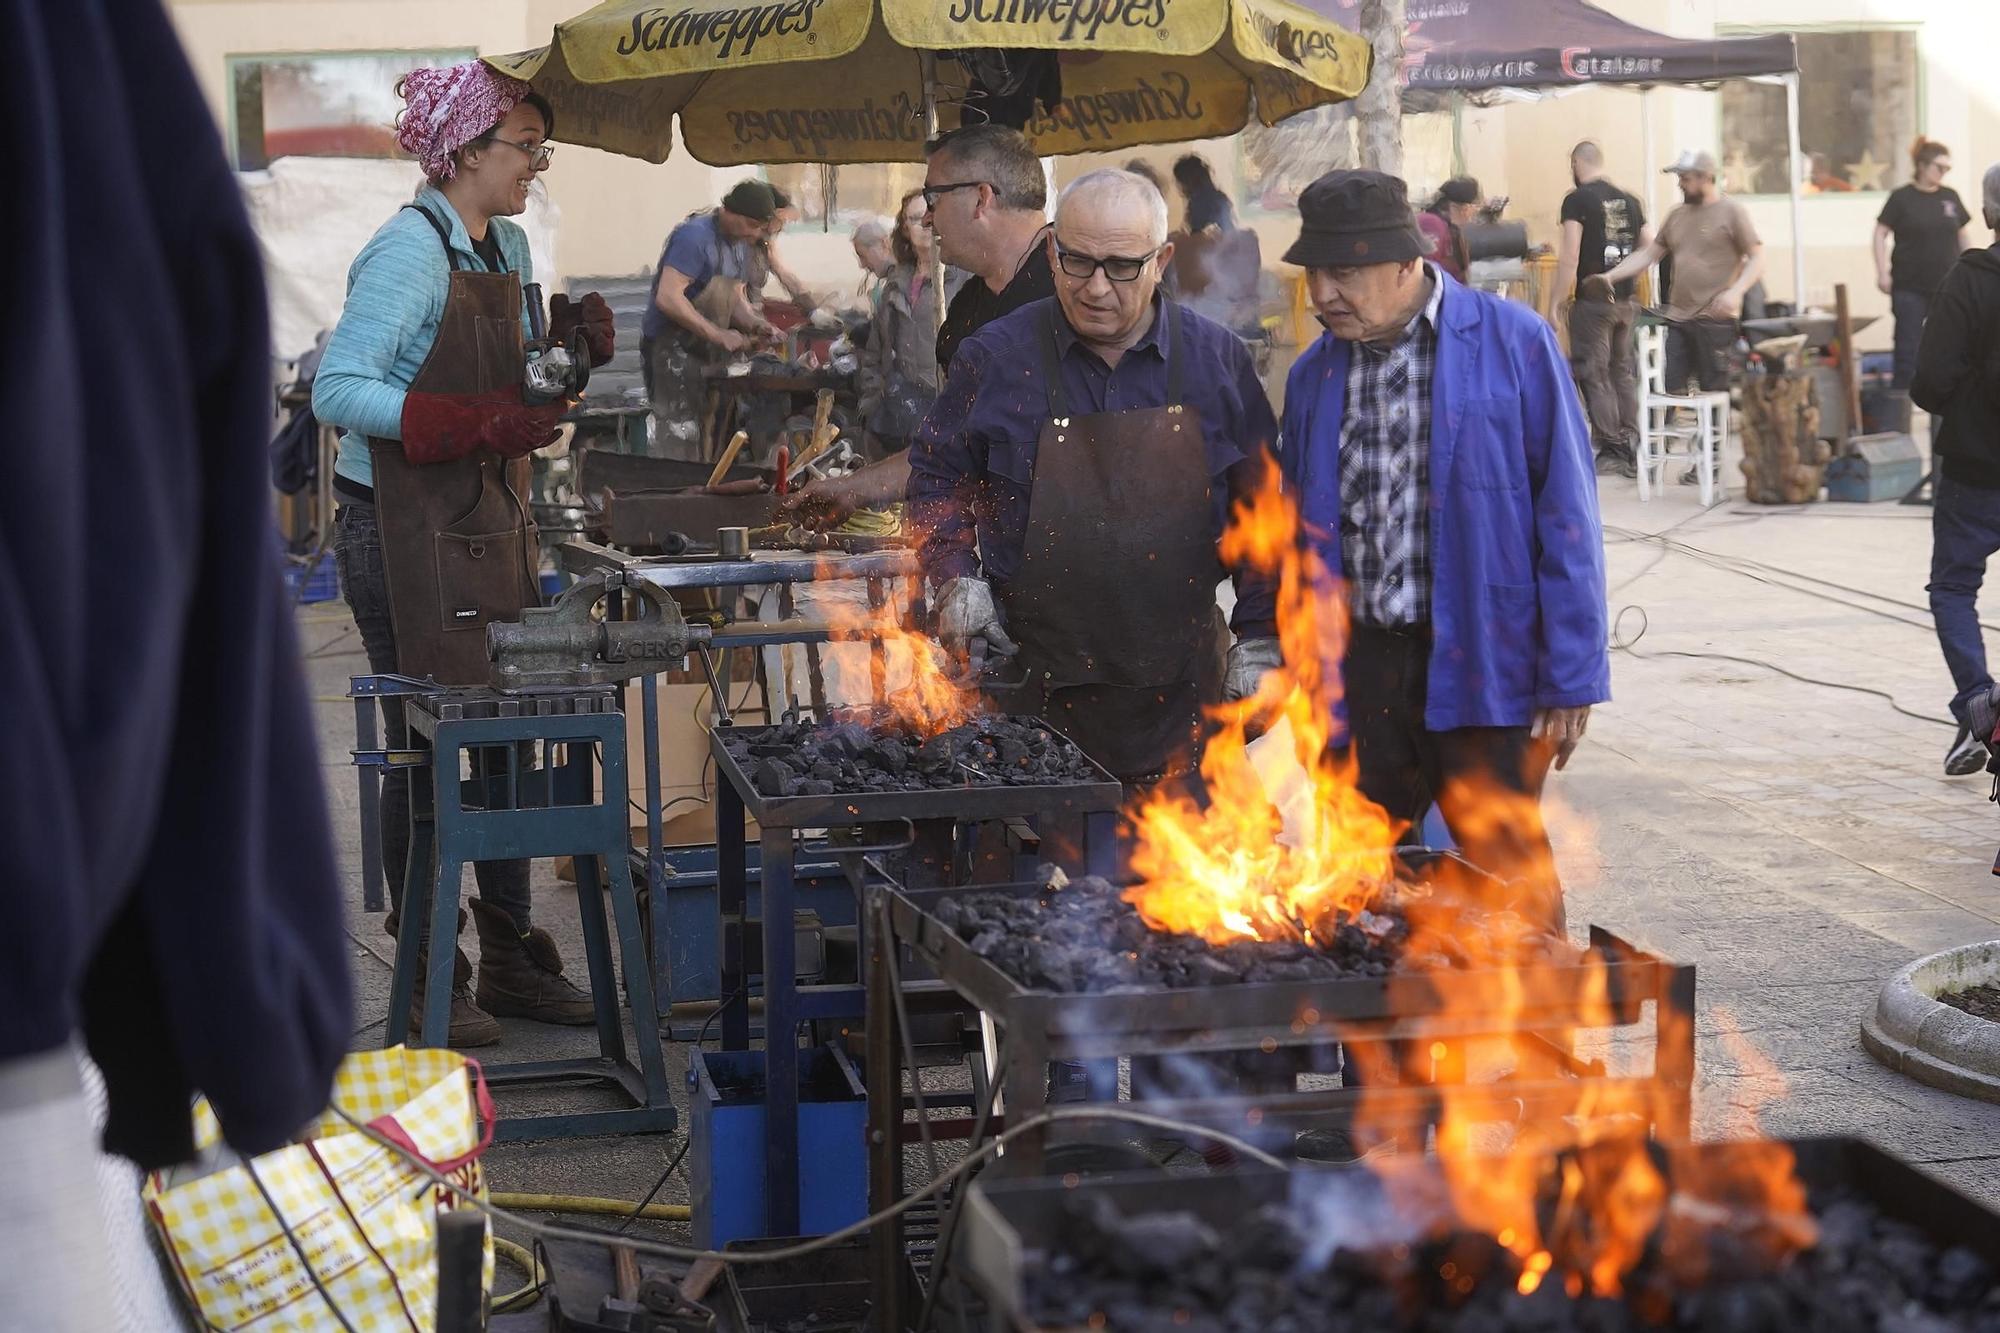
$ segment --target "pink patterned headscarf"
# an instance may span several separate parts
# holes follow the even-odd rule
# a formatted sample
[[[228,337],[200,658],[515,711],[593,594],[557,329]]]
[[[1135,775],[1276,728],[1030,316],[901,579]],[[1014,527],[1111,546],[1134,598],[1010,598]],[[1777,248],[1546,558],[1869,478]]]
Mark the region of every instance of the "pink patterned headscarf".
[[[450,180],[457,172],[451,154],[489,131],[530,92],[530,85],[494,70],[482,61],[474,60],[443,68],[421,68],[410,71],[398,87],[407,105],[397,118],[397,142],[420,162],[428,178],[434,181]]]

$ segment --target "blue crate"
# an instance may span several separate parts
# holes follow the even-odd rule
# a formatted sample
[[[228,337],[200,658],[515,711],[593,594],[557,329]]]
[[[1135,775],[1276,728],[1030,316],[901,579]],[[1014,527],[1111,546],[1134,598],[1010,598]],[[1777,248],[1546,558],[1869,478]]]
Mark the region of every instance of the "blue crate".
[[[763,1051],[701,1051],[690,1068],[689,1166],[693,1241],[698,1248],[717,1249],[734,1240],[767,1237],[763,1089],[765,1059]],[[843,1051],[829,1046],[802,1052],[799,1064],[799,1211],[801,1235],[825,1235],[862,1219],[867,1209],[866,1103],[862,1081]]]
[[[334,559],[329,555],[310,565],[289,561],[284,565],[284,577],[287,594],[295,604],[311,604],[335,600],[340,595]]]

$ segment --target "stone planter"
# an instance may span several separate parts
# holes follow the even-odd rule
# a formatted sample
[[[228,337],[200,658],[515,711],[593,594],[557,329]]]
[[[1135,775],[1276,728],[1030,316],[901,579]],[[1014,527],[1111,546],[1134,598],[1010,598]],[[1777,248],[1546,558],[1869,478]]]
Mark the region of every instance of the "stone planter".
[[[2000,1025],[1971,1015],[1940,1002],[1935,996],[1974,986],[2000,984],[2000,940],[1963,946],[1928,956],[1902,969],[1883,986],[1874,1015],[1862,1022],[1860,1034],[1864,1047],[1882,1063],[1915,1079],[1963,1095],[2000,1103]]]

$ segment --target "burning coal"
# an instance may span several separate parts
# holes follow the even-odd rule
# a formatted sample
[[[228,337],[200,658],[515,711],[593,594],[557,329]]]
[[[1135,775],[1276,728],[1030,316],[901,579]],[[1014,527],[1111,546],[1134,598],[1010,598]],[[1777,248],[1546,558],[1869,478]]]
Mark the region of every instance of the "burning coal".
[[[1035,719],[990,714],[942,731],[917,731],[900,714],[887,710],[859,710],[836,714],[825,723],[792,720],[775,727],[732,733],[725,738],[724,747],[746,768],[757,791],[768,797],[821,796],[842,793],[913,791],[979,786],[1033,786],[1100,781],[1101,777],[1076,746]]]
[[[1510,886],[1513,911],[1472,912],[1477,886],[1441,881],[1438,893],[1414,897],[1400,890],[1394,846],[1406,830],[1362,793],[1339,726],[1339,675],[1348,626],[1344,592],[1305,539],[1294,499],[1282,492],[1274,472],[1234,513],[1222,547],[1226,563],[1263,570],[1278,581],[1277,619],[1283,666],[1267,675],[1255,698],[1213,709],[1214,732],[1200,763],[1206,800],[1163,789],[1144,796],[1131,813],[1138,841],[1131,861],[1138,880],[1124,896],[1156,934],[1197,937],[1223,952],[1244,943],[1305,946],[1308,956],[1340,955],[1342,931],[1384,915],[1400,918],[1381,952],[1398,965],[1445,960],[1478,984],[1446,988],[1435,1031],[1502,1034],[1459,1042],[1464,1061],[1490,1067],[1524,1059],[1513,1033],[1533,1033],[1548,998],[1548,926],[1559,922],[1559,887],[1542,838],[1539,802],[1494,780],[1449,791],[1457,833],[1489,860],[1478,868]],[[1519,1125],[1513,1153],[1498,1158],[1474,1152],[1495,1114],[1491,1090],[1453,1079],[1436,1081],[1435,1112],[1399,1090],[1431,1082],[1444,1042],[1349,1041],[1349,1065],[1364,1076],[1354,1131],[1361,1143],[1434,1144],[1448,1205],[1426,1242],[1470,1234],[1505,1262],[1481,1262],[1481,1274],[1501,1273],[1523,1299],[1552,1284],[1566,1296],[1618,1300],[1641,1270],[1691,1261],[1701,1248],[1662,1255],[1660,1238],[1679,1235],[1676,1188],[1636,1128],[1676,1123],[1659,1079],[1580,1079],[1574,1113]],[[1810,1243],[1811,1228],[1788,1149],[1753,1141],[1728,1158],[1727,1177],[1696,1197],[1733,1199],[1799,1224],[1768,1239],[1782,1253]],[[1247,749],[1253,736],[1282,719],[1312,793],[1301,828],[1289,839]],[[1591,1027],[1620,1026],[1602,957],[1588,953],[1568,960],[1583,975],[1581,1004],[1572,972],[1562,1011]],[[1143,959],[1128,927],[1112,921],[1106,940]]]
[[[2000,1296],[1991,1267],[1970,1249],[1937,1240],[1881,1211],[1852,1185],[1830,1185],[1811,1205],[1801,1191],[1793,1211],[1751,1205],[1718,1184],[1740,1178],[1742,1145],[1720,1144],[1691,1149],[1646,1149],[1663,1184],[1619,1290],[1596,1292],[1582,1268],[1540,1252],[1524,1258],[1491,1234],[1448,1225],[1420,1233],[1373,1202],[1347,1171],[1298,1176],[1289,1202],[1269,1204],[1226,1220],[1187,1211],[1122,1213],[1107,1195],[1085,1186],[1072,1195],[1049,1248],[1050,1258],[1028,1284],[1030,1307],[1039,1327],[1261,1333],[1283,1330],[1410,1329],[1480,1333],[1618,1333],[1670,1329],[1723,1333],[1791,1333],[1795,1331],[2000,1329]],[[1625,1168],[1623,1154],[1585,1150],[1551,1157],[1531,1172],[1547,1182]],[[1439,1185],[1428,1164],[1405,1160],[1395,1165],[1402,1198],[1424,1197]],[[1559,1187],[1536,1196],[1537,1211],[1553,1216],[1568,1206]]]

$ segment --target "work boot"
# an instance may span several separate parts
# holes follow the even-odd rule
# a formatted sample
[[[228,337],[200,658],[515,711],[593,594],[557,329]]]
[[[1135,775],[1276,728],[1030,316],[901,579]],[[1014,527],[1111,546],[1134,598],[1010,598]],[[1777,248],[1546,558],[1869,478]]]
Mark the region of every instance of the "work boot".
[[[474,897],[469,902],[482,950],[476,989],[477,1003],[489,1013],[560,1025],[583,1026],[596,1021],[592,997],[563,977],[563,963],[553,938],[539,927],[522,932],[508,912]]]
[[[1962,776],[1979,772],[1987,766],[1988,748],[1974,736],[1969,726],[1962,724],[1958,728],[1953,742],[1948,750],[1944,765],[1946,774],[1950,776]]]
[[[447,1043],[450,1049],[461,1050],[493,1045],[501,1039],[502,1031],[495,1018],[475,1003],[471,994],[472,963],[461,948],[455,948],[451,999],[448,1024]],[[419,952],[408,1029],[410,1041],[420,1040],[427,978],[427,951]],[[384,921],[388,933],[395,937],[399,926],[399,915],[392,911]],[[466,913],[460,909],[458,927],[462,930]]]

